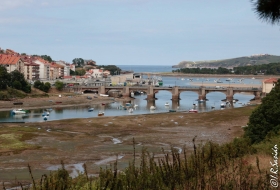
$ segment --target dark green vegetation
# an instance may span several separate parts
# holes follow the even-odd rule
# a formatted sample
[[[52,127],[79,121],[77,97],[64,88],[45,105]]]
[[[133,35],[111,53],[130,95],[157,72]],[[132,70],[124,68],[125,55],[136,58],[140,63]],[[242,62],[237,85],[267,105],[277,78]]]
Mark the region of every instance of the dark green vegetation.
[[[260,74],[265,75],[279,75],[280,73],[280,62],[278,63],[273,63],[258,65],[246,66],[234,67],[233,69],[229,69],[220,67],[218,69],[212,68],[198,68],[200,67],[194,68],[185,68],[174,70],[172,71],[175,72],[185,73],[200,74],[227,74],[246,75],[256,75]]]
[[[260,19],[264,20],[273,24],[279,23],[280,19],[280,1],[274,0],[251,0],[253,3],[254,9],[255,11],[258,15]]]
[[[111,75],[116,75],[120,73],[121,71],[122,70],[118,67],[114,65],[101,65],[96,68],[100,69],[103,68],[104,72],[106,70],[110,71]]]
[[[254,110],[250,117],[248,125],[249,126],[245,128],[245,136],[250,138],[254,144],[260,142],[265,139],[267,135],[279,135],[280,129],[280,116],[279,118],[280,112],[280,80],[278,80],[271,92],[268,95],[262,99],[262,103],[258,108]]]
[[[0,66],[0,90],[6,90],[8,87],[13,88],[15,89],[24,91],[26,93],[30,93],[31,91],[31,86],[25,79],[22,73],[21,73],[17,70],[13,71],[10,73],[8,73],[6,68],[4,66]]]
[[[177,65],[172,67],[181,68],[186,68],[187,66],[192,67],[236,67],[243,66],[258,65],[271,63],[275,63],[280,62],[280,56],[270,55],[267,54],[263,55],[258,55],[242,57],[235,58],[229,59],[220,60],[200,61],[192,62],[194,61],[183,61]]]
[[[52,62],[54,61],[52,59],[51,56],[47,55],[40,55],[42,56],[37,55],[33,55],[31,56],[36,56],[40,57],[45,60],[51,63]],[[25,52],[24,54],[26,55]]]
[[[44,92],[48,92],[51,87],[51,84],[48,82],[45,83],[38,80],[34,82],[34,88],[36,88]]]

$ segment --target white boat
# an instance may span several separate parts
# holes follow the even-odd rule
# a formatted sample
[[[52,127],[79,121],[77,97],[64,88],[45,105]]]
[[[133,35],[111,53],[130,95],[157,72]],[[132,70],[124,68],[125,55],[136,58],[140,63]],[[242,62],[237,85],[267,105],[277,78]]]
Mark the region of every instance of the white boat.
[[[151,106],[150,109],[151,110],[155,110],[157,108],[155,106]]]
[[[130,113],[133,113],[133,108],[131,108],[127,111]]]
[[[94,109],[95,108],[90,108],[89,107],[88,112],[92,112]]]
[[[134,95],[134,92],[131,92],[131,96],[133,99]]]
[[[252,79],[255,79],[253,76]]]
[[[22,109],[15,109],[11,111],[13,112],[11,113],[16,114],[26,114],[27,111]]]
[[[134,106],[135,110],[138,106],[136,103]]]
[[[166,101],[165,106],[169,106],[169,103],[167,102]]]
[[[98,112],[98,116],[104,116],[104,112],[100,111]]]
[[[225,108],[226,105],[222,103],[220,106],[221,108]]]
[[[109,95],[104,94],[100,94],[100,96],[104,97],[108,97]]]
[[[181,78],[181,80],[185,80],[185,78]]]

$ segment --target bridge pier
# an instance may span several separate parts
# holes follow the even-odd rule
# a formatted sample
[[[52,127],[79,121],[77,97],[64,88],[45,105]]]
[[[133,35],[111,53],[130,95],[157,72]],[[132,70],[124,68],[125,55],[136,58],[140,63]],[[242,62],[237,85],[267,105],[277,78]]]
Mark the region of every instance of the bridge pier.
[[[177,110],[177,109],[179,106],[179,99],[173,100],[172,98],[172,103],[171,107],[173,110]]]
[[[206,93],[204,85],[203,87],[202,85],[199,89],[198,95],[199,93],[198,99],[201,100],[206,100]]]
[[[155,95],[154,90],[152,86],[148,86],[147,93],[147,98],[145,99],[150,100],[154,100],[155,99]]]
[[[255,95],[254,99],[257,100],[261,99],[261,92],[255,92],[254,95]]]
[[[130,97],[130,92],[129,87],[125,86],[127,87],[124,87],[122,93],[122,97]]]
[[[172,101],[176,101],[180,100],[180,97],[179,90],[178,86],[174,86],[172,89]]]
[[[98,94],[100,95],[101,94],[105,94],[106,93],[105,90],[105,86],[100,86],[98,89]]]
[[[226,100],[230,102],[234,101],[233,100],[233,87],[228,87],[226,91]]]

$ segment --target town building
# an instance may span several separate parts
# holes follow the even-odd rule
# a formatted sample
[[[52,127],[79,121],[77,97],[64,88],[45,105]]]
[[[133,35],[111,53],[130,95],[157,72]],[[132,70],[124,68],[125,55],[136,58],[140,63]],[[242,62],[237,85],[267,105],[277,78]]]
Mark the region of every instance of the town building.
[[[24,74],[24,63],[20,56],[16,55],[10,55],[4,54],[0,54],[0,65],[2,65],[6,67],[8,73],[10,73],[15,70],[17,70],[21,73]]]
[[[276,78],[271,78],[263,80],[262,89],[262,93],[263,91],[264,95],[270,92],[277,82],[278,79]]]

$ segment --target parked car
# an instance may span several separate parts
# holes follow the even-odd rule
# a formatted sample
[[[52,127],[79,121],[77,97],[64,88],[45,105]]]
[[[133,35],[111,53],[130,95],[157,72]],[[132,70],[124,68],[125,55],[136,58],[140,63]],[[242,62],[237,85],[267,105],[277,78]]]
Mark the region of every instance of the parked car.
[[[92,99],[92,97],[88,96],[87,95],[87,99]]]

